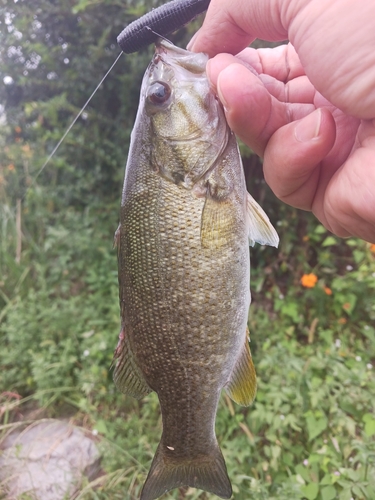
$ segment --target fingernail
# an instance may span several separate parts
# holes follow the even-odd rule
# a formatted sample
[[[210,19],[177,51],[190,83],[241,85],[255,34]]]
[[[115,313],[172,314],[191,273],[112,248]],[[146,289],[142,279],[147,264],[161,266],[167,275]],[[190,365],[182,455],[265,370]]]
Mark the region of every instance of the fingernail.
[[[297,125],[295,129],[295,136],[298,141],[303,142],[307,142],[312,140],[318,137],[320,129],[322,113],[321,114],[321,109],[318,109],[313,112],[302,119]]]
[[[192,51],[193,47],[199,33],[200,29],[194,34],[194,35],[189,42],[186,47],[187,50]]]

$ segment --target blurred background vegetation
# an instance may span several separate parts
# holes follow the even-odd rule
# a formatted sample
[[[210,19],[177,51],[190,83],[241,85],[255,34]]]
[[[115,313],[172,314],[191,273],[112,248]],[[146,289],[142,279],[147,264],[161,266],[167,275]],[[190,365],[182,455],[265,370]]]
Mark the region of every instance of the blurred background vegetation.
[[[113,235],[117,226],[124,167],[138,101],[140,82],[153,49],[121,58],[46,168],[38,172],[66,129],[119,53],[115,38],[127,23],[158,4],[149,0],[0,0],[0,438],[19,420],[31,421],[45,416],[68,418],[96,434],[103,455],[101,475],[93,482],[84,485],[78,499],[137,499],[162,430],[157,398],[154,394],[139,402],[116,392],[109,369],[119,330],[116,255],[112,248]],[[279,203],[263,182],[261,162],[244,147],[244,162],[250,191],[270,215],[280,234],[281,243],[278,250],[260,247],[252,249],[252,306],[249,320],[253,353],[260,383],[256,402],[250,409],[239,408],[223,395],[217,418],[217,432],[233,483],[235,500],[275,499],[342,500],[375,498],[375,391],[374,374],[375,348],[375,246],[353,239],[341,240],[329,234],[312,216]],[[215,497],[192,489],[171,492],[165,498],[206,500]],[[198,20],[172,38],[183,47],[198,25]]]

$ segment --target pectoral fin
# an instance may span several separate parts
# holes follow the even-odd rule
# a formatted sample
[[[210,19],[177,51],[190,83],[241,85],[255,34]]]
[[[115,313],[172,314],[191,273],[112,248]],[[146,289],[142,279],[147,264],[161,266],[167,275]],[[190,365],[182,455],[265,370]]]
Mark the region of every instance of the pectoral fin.
[[[232,400],[238,404],[244,406],[249,406],[254,400],[256,393],[256,374],[250,350],[248,336],[247,334],[246,339],[239,357],[235,366],[230,380],[225,389]]]
[[[247,219],[249,231],[249,243],[252,247],[255,242],[264,245],[268,245],[277,247],[279,243],[279,238],[267,215],[259,205],[249,193],[247,193]]]
[[[114,354],[114,360],[117,360],[113,376],[114,381],[117,387],[120,391],[137,399],[140,399],[153,391],[146,382],[140,370],[137,365],[130,347],[129,340],[123,330],[121,330],[119,342]]]
[[[233,230],[234,219],[233,212],[228,201],[218,201],[207,195],[202,214],[201,229],[201,243],[204,248],[219,248],[226,244],[230,238]]]

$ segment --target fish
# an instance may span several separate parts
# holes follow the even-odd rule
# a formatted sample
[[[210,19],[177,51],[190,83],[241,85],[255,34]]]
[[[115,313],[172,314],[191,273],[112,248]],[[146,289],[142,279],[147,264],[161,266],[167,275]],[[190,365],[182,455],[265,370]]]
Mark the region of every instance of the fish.
[[[207,54],[190,52],[160,38],[155,45],[155,53],[145,73],[141,87],[139,107],[131,137],[120,210],[120,224],[115,236],[118,249],[118,267],[121,326],[118,344],[114,354],[114,381],[120,391],[139,400],[154,390],[159,398],[163,427],[161,439],[140,496],[141,500],[153,500],[171,489],[186,486],[198,488],[224,498],[231,498],[232,489],[225,462],[215,434],[215,418],[222,388],[239,405],[250,405],[256,394],[256,375],[250,351],[247,324],[250,301],[250,269],[249,242],[278,246],[278,237],[266,214],[246,190],[245,179],[237,141],[226,121],[223,108],[210,86],[205,70],[208,58]]]

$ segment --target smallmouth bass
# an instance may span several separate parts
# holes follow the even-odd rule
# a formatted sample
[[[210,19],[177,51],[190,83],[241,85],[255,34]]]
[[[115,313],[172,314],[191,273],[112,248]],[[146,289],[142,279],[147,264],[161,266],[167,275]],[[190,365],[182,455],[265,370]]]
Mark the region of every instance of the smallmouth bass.
[[[278,237],[267,216],[246,190],[243,168],[236,140],[226,122],[222,107],[211,90],[205,72],[208,57],[181,49],[163,39],[156,42],[155,54],[142,81],[139,109],[132,134],[123,190],[119,228],[116,233],[118,252],[121,331],[115,354],[114,380],[120,391],[139,399],[154,390],[158,395],[162,413],[163,433],[141,495],[141,500],[153,500],[173,488],[191,486],[205,490],[223,498],[231,498],[232,490],[225,463],[215,435],[215,417],[221,391],[224,387],[229,396],[240,405],[249,405],[255,397],[256,377],[249,347],[247,322],[250,299],[249,281],[250,275],[249,241],[278,246]]]

